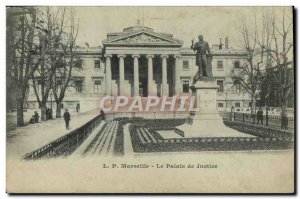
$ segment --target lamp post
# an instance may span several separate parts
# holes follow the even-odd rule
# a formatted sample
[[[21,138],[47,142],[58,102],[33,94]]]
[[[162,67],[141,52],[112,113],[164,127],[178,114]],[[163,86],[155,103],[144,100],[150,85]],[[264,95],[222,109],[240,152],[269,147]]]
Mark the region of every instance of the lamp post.
[[[242,110],[244,113],[244,95],[245,93],[243,89],[242,96],[243,94],[243,99],[242,100],[243,106]]]
[[[267,127],[268,125],[268,109],[267,100],[269,96],[269,94],[267,94],[265,100],[265,108],[266,114],[265,112],[266,118],[266,123],[265,121]]]
[[[50,104],[51,102],[50,107],[50,111],[49,116],[50,118],[48,119],[52,119],[52,101],[53,93],[51,89],[49,96],[50,94]]]
[[[268,118],[269,120],[268,116],[268,112],[269,108],[268,108],[269,94],[269,86],[270,86],[268,83],[267,87],[267,91],[265,97],[265,104],[266,118],[266,126],[268,126]]]
[[[258,99],[260,103],[261,98],[260,97],[260,91],[261,90],[257,89],[255,91],[255,109],[254,114],[256,114],[256,110],[258,102],[257,104]]]
[[[225,97],[225,112],[227,112],[227,92],[226,90]]]
[[[50,102],[51,100],[50,108],[52,111],[52,101],[53,93],[54,92],[50,91]]]

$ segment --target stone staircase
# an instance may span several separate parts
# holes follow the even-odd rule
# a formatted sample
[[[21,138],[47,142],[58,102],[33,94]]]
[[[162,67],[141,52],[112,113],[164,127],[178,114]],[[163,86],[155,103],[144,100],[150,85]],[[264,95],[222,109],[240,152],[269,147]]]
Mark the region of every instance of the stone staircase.
[[[157,143],[163,139],[161,136],[157,135],[158,134],[152,131],[153,130],[143,127],[137,127],[136,129],[137,135],[138,135],[140,139],[143,144],[148,143]]]
[[[103,126],[97,134],[84,151],[83,154],[85,156],[100,156],[98,155],[105,156],[112,156],[113,154],[117,131],[119,126],[119,121],[109,121]]]

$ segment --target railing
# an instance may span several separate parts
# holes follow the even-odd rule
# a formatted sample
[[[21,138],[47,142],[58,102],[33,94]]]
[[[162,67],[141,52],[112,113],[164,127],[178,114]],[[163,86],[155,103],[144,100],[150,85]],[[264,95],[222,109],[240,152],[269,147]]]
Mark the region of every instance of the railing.
[[[229,121],[233,121],[248,124],[263,126],[273,129],[279,129],[289,131],[294,131],[294,117],[285,117],[270,115],[267,114],[263,115],[261,119],[257,117],[256,113],[252,115],[248,113],[228,112],[219,112],[220,116],[224,118],[222,119]]]
[[[146,133],[152,133],[152,139],[147,139],[147,137],[142,135],[143,132],[138,130],[139,127],[135,125],[130,125],[129,129],[132,141],[134,151],[139,153],[152,152],[164,152],[187,151],[245,151],[254,150],[279,150],[294,149],[294,142],[293,137],[284,136],[275,136],[269,135],[265,137],[206,137],[184,138],[157,139],[153,139],[155,136],[151,130]],[[240,126],[246,126],[241,124],[240,124]]]
[[[105,118],[108,120],[112,120],[118,118],[135,118],[154,119],[181,119],[185,118],[189,116],[189,112],[112,112],[108,113],[105,113]]]
[[[243,123],[231,121],[224,121],[224,124],[229,127],[234,129],[240,132],[246,133],[254,136],[266,138],[271,138],[286,139],[290,141],[293,141],[294,139],[294,134],[291,132],[279,129],[273,129],[263,126],[258,126],[256,125]]]
[[[26,160],[33,160],[46,158],[50,158],[64,156],[68,156],[72,154],[85,140],[93,131],[96,127],[98,127],[102,119],[101,116],[96,116],[96,117],[88,122],[82,126],[59,138],[43,146],[36,150],[25,155],[24,158]]]

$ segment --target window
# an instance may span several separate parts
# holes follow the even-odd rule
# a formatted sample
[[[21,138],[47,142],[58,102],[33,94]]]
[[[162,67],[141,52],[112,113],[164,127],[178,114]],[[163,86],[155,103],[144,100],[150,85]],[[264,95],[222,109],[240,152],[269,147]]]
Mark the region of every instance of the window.
[[[35,102],[28,102],[28,108],[31,109],[35,109],[36,105],[35,107]]]
[[[58,36],[54,41],[53,47],[55,48],[59,48],[61,42]]]
[[[218,92],[223,92],[223,80],[217,80],[218,90]]]
[[[72,101],[68,101],[67,103],[66,101],[66,106],[69,108],[73,108],[74,106],[74,102]]]
[[[188,70],[189,68],[189,64],[188,60],[184,60],[183,63],[183,70]]]
[[[100,93],[101,91],[101,80],[95,80],[94,83],[94,93]]]
[[[183,83],[183,93],[189,93],[189,81],[188,80],[184,80]]]
[[[240,93],[241,90],[240,83],[238,80],[234,80],[234,90],[236,93]]]
[[[240,61],[235,61],[234,64],[234,68],[240,68]]]
[[[57,80],[56,83],[56,88],[58,92],[60,92],[62,87],[62,80]]]
[[[100,60],[95,60],[95,68],[100,68]]]
[[[240,103],[238,102],[236,102],[235,105],[236,108],[240,108]]]
[[[218,103],[218,107],[221,108],[225,107],[224,106],[224,104],[222,103]]]
[[[38,93],[40,93],[42,89],[42,81],[41,80],[37,80],[37,86],[36,84],[37,92]]]
[[[223,61],[217,61],[217,69],[223,69]]]
[[[59,60],[57,63],[57,68],[63,68],[65,66],[65,62],[63,60]]]
[[[76,80],[75,83],[75,87],[76,93],[81,93],[82,91],[82,82],[83,84],[82,80]]]
[[[77,59],[75,63],[75,67],[78,68],[82,68],[82,66],[83,60],[81,59]]]

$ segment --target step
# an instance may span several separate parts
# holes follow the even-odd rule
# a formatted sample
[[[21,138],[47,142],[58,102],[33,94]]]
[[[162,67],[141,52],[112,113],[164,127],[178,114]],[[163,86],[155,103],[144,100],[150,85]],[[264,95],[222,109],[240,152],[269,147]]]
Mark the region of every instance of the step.
[[[105,133],[107,130],[108,129],[109,129],[111,124],[110,123],[112,122],[108,122],[106,128],[102,129],[101,130],[100,135],[97,140],[96,142],[95,140],[95,142],[92,149],[90,151],[91,154],[95,154],[101,142],[101,141],[105,135]]]
[[[73,157],[77,157],[82,156],[87,147],[89,146],[92,141],[97,135],[99,133],[106,123],[107,122],[101,121],[100,125],[95,129],[94,130],[86,139],[73,153],[70,157],[71,158]]]
[[[104,155],[106,155],[107,154],[109,150],[110,144],[112,140],[113,135],[116,133],[116,130],[118,126],[118,121],[114,121],[114,125],[110,132],[107,133],[107,136],[105,141],[104,142],[102,149],[99,154]]]
[[[109,128],[104,132],[102,137],[100,141],[99,142],[97,149],[96,148],[97,154],[95,151],[95,155],[99,155],[103,149],[105,142],[109,134],[112,130],[114,128],[115,122],[116,121],[111,121],[109,125]]]
[[[152,142],[157,143],[157,141],[153,136],[148,130],[149,129],[143,128],[141,128],[142,132],[144,132],[145,135],[148,136],[149,140]]]
[[[117,126],[113,134],[110,142],[108,146],[107,153],[108,156],[113,156],[114,148],[115,143],[118,129],[120,124],[120,122],[117,122]]]

